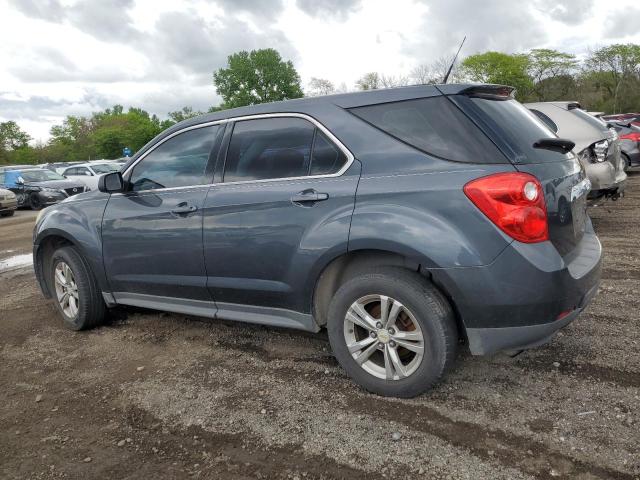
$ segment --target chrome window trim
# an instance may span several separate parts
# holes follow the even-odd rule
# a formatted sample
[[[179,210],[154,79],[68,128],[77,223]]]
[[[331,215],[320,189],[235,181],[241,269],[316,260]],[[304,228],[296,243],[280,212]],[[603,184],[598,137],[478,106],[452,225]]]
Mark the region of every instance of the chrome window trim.
[[[299,176],[301,177],[284,177],[269,179],[249,180],[230,182],[223,182],[181,186],[177,187],[170,187],[158,189],[140,190],[135,193],[156,192],[169,191],[173,190],[211,185],[215,186],[289,181],[308,179],[333,178],[341,176],[348,170],[355,160],[354,156],[342,142],[336,138],[334,134],[321,123],[311,116],[306,114],[293,112],[283,112],[281,113],[275,113],[248,115],[223,119],[190,126],[179,130],[169,135],[151,147],[145,152],[123,172],[123,176],[128,175],[131,170],[150,153],[165,142],[174,137],[184,132],[200,128],[240,121],[268,118],[284,118],[291,117],[304,119],[310,122],[327,136],[327,138],[345,154],[347,160],[341,169],[334,173],[330,174]],[[115,195],[124,195],[124,193],[116,193]]]

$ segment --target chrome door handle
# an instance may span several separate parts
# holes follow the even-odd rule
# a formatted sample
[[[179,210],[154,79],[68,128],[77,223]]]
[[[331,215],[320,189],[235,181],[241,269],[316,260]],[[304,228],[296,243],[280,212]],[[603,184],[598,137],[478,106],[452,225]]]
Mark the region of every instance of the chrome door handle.
[[[171,211],[172,214],[180,215],[184,215],[197,211],[197,207],[193,205],[188,204],[185,202],[183,202],[179,204],[173,209]]]
[[[304,191],[292,196],[290,200],[294,203],[305,203],[323,201],[328,199],[329,195],[326,193],[321,193],[311,190],[313,191]]]

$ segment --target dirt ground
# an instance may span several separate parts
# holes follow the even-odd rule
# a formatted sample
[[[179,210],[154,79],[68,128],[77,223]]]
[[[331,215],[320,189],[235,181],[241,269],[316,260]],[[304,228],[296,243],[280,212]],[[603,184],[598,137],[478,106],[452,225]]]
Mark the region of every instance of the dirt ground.
[[[629,179],[627,198],[593,208],[590,212],[605,250],[604,273],[600,293],[588,310],[548,345],[513,358],[501,354],[480,359],[463,352],[447,379],[430,393],[412,400],[383,399],[363,392],[350,381],[332,357],[326,336],[220,321],[204,321],[178,315],[139,311],[121,311],[107,326],[79,334],[64,329],[53,307],[41,297],[29,267],[0,274],[0,475],[1,479],[28,478],[221,478],[225,479],[270,478],[306,479],[323,478],[375,479],[380,478],[494,479],[563,478],[639,479],[640,471],[640,174]],[[0,259],[30,251],[33,213],[21,211],[14,219],[0,219]]]

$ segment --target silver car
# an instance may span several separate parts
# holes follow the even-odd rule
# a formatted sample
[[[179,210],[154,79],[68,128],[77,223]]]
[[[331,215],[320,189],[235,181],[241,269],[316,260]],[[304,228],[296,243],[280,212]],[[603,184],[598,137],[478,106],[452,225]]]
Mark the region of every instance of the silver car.
[[[627,176],[624,170],[624,162],[621,156],[621,150],[618,136],[615,130],[607,128],[606,123],[584,111],[577,102],[541,102],[525,104],[534,114],[561,137],[570,140],[575,143],[574,149],[584,167],[592,186],[590,198],[610,197],[615,200],[623,195]]]

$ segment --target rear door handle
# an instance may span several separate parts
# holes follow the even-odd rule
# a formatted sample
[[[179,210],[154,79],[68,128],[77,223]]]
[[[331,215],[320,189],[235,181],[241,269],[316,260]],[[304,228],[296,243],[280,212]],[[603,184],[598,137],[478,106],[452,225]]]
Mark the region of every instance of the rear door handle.
[[[177,215],[184,215],[197,211],[197,207],[193,205],[191,205],[186,202],[180,202],[176,207],[171,210],[171,213]]]
[[[326,193],[320,193],[313,190],[305,190],[307,191],[300,192],[296,194],[291,197],[291,201],[294,203],[306,203],[322,201],[327,200],[330,196]]]

